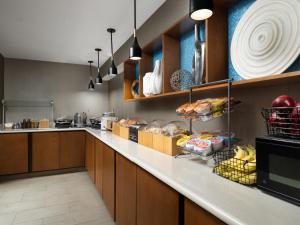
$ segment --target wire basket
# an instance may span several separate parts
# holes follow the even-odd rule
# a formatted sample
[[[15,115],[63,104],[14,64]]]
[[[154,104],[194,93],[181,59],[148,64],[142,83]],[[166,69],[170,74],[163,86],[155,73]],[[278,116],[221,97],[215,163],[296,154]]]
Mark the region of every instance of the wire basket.
[[[290,138],[295,138],[300,139],[300,107],[281,107],[279,108],[263,108],[262,110],[262,114],[265,120],[266,125],[268,133],[268,135],[272,136]]]
[[[220,117],[229,112],[228,107],[228,103],[225,103],[216,108],[218,108],[218,109],[211,111],[207,113],[199,113],[193,112],[189,114],[179,113],[176,114],[181,117],[183,119],[190,119],[197,120],[199,119],[204,122],[212,120],[216,118]],[[235,106],[241,103],[241,101],[231,100],[231,103],[230,112],[233,112]]]
[[[252,186],[256,184],[256,162],[250,162],[246,160],[242,160],[234,158],[235,153],[233,150],[232,150],[217,152],[214,154],[215,166],[213,172],[223,177],[236,182],[246,185],[250,185]]]

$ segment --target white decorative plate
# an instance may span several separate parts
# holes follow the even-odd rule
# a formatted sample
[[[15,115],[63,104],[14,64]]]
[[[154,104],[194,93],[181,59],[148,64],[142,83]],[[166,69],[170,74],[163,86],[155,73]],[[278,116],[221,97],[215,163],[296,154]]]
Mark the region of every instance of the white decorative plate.
[[[231,59],[234,67],[239,75],[246,79],[256,78],[270,75],[283,73],[297,58],[300,53],[300,0],[257,0],[248,10],[243,16],[238,25],[234,33],[231,46]]]

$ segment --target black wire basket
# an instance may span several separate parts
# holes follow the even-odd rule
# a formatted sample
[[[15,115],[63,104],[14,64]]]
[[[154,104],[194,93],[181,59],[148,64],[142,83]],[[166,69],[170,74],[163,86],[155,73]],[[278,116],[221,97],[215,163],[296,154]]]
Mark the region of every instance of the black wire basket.
[[[266,125],[267,129],[268,135],[272,136],[288,138],[293,138],[300,139],[300,107],[281,107],[279,108],[263,108],[262,110],[262,114],[265,120]]]
[[[214,172],[215,173],[219,175],[232,181],[240,183],[245,185],[254,186],[256,183],[256,162],[250,162],[246,160],[242,160],[234,158],[235,152],[232,150],[228,150],[226,151],[216,152],[214,156],[215,163]]]
[[[186,120],[189,119],[197,120],[200,119],[204,122],[209,121],[216,118],[220,117],[229,112],[228,107],[228,102],[225,102],[225,103],[219,106],[217,110],[214,110],[210,112],[206,113],[197,113],[195,112],[188,114],[177,113],[177,115]],[[233,100],[231,100],[230,108],[230,112],[233,112],[235,106],[241,103],[241,101]]]

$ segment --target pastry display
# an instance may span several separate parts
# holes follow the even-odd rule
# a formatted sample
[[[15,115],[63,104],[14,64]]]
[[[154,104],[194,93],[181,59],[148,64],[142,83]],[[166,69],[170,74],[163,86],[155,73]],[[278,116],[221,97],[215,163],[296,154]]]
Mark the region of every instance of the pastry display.
[[[209,98],[201,100],[199,100],[195,102],[190,104],[188,103],[182,105],[176,109],[176,112],[181,116],[188,119],[195,119],[199,118],[204,122],[221,116],[225,113],[228,105],[228,99],[227,97],[224,97],[220,98]],[[232,106],[241,102],[235,101],[232,97],[231,99],[231,104]]]

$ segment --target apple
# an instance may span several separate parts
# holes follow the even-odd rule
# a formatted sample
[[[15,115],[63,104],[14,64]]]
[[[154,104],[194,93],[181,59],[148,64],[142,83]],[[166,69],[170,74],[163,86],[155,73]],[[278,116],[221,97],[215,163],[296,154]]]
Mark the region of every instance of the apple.
[[[290,133],[293,135],[300,137],[300,125],[292,124],[291,127]]]
[[[300,124],[300,103],[299,101],[296,105],[296,106],[293,110],[290,116],[291,118],[291,120],[293,123]]]
[[[272,107],[276,108],[276,110],[280,113],[279,116],[283,118],[290,118],[290,116],[289,114],[293,111],[293,107],[297,106],[296,105],[296,103],[292,97],[286,95],[282,95],[273,100],[272,105]]]
[[[272,126],[276,126],[279,121],[279,118],[276,112],[274,112],[269,116],[268,121],[268,123]]]

